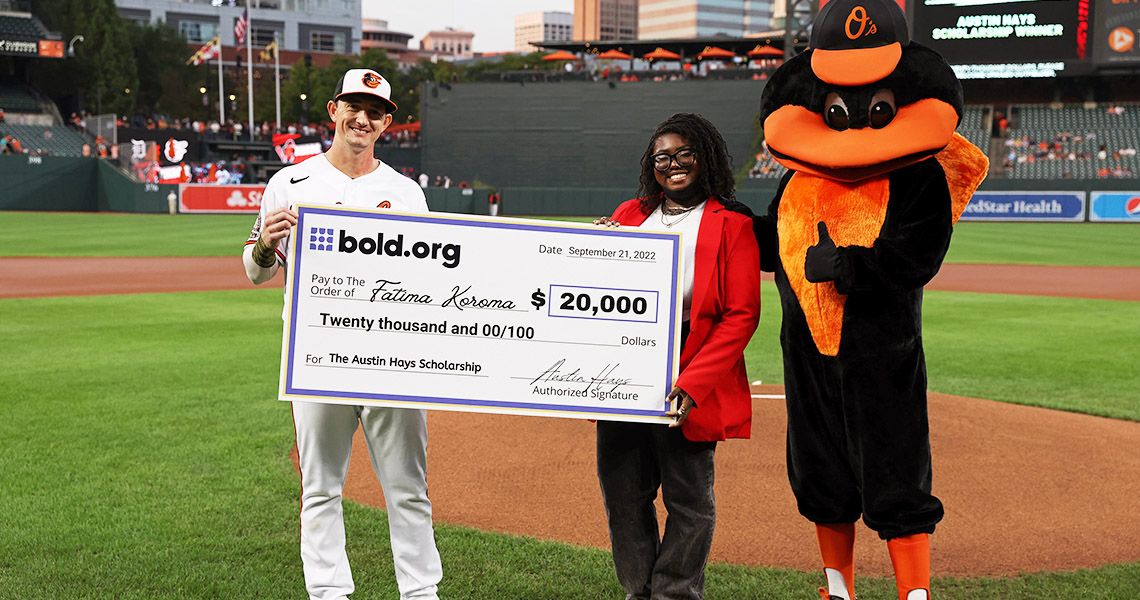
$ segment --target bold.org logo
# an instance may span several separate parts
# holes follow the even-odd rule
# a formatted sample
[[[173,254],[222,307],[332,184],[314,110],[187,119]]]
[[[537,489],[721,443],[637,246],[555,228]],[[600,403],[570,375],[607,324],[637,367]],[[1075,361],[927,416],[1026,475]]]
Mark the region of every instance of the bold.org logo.
[[[314,228],[310,228],[310,250],[326,251],[331,252],[333,247],[332,245],[334,232],[332,228]]]
[[[455,268],[461,261],[461,244],[417,241],[406,243],[403,233],[386,239],[384,233],[377,233],[372,237],[355,237],[342,230],[335,232],[336,252],[349,254],[356,253],[397,258],[407,258],[440,260],[442,265],[447,268]],[[334,230],[330,228],[310,228],[310,249],[329,252],[334,250]]]

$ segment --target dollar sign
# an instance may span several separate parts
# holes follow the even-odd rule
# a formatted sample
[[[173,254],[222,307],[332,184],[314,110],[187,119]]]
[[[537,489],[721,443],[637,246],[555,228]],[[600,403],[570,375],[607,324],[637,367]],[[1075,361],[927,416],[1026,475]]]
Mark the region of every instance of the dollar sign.
[[[531,298],[532,298],[531,302],[536,311],[543,307],[546,303],[546,298],[545,294],[541,290],[541,288],[539,288],[532,294]]]

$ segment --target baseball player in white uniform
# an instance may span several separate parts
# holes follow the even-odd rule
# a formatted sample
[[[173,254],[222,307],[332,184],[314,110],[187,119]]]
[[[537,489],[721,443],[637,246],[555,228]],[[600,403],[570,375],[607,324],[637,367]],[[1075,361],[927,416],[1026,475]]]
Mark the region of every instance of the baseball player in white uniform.
[[[353,435],[359,423],[363,428],[372,463],[384,492],[389,517],[390,539],[400,599],[437,599],[437,586],[442,577],[442,566],[435,542],[426,482],[426,414],[421,410],[363,407],[296,401],[292,403],[302,482],[300,547],[306,586],[311,600],[341,600],[355,591],[345,547],[342,492],[348,466]],[[347,70],[326,110],[336,127],[334,141],[327,152],[281,170],[269,180],[259,214],[242,256],[248,278],[257,285],[271,280],[279,269],[287,267],[290,228],[296,224],[295,203],[299,202],[423,212],[429,210],[420,186],[373,157],[373,145],[391,121],[396,105],[390,100],[391,85],[369,68]]]

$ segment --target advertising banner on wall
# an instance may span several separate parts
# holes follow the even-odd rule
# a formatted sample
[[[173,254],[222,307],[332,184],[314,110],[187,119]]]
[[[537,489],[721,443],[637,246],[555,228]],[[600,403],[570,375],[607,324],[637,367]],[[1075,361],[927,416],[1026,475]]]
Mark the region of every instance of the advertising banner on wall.
[[[182,184],[180,188],[179,213],[258,213],[265,185],[226,185],[204,184]]]
[[[1096,24],[1092,45],[1094,62],[1100,67],[1131,66],[1140,66],[1140,10],[1140,2],[1133,0],[1103,0],[1097,3],[1095,20]]]
[[[158,146],[161,165],[165,166],[189,161],[196,162],[202,160],[201,147],[201,136],[194,131],[186,130],[133,128],[119,127],[117,136],[121,143],[131,142],[133,148],[142,147],[152,143]]]
[[[1129,222],[1140,223],[1140,191],[1111,191],[1105,192],[1095,191],[1091,193],[1090,204],[1089,220],[1103,222]]]
[[[1085,192],[1078,191],[1036,192],[1010,191],[976,192],[960,218],[965,221],[1085,221]]]

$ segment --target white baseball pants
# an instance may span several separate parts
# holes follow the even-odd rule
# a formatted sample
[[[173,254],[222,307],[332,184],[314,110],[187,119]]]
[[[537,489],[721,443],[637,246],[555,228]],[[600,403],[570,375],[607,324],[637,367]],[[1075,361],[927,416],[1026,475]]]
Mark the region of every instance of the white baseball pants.
[[[372,464],[383,490],[388,512],[391,545],[400,599],[437,599],[437,585],[442,577],[442,566],[435,542],[426,481],[426,413],[422,410],[363,407],[296,401],[292,403],[302,482],[300,547],[307,590],[311,600],[331,600],[344,598],[355,590],[346,553],[342,493],[348,468],[353,435],[359,422],[363,427]]]

